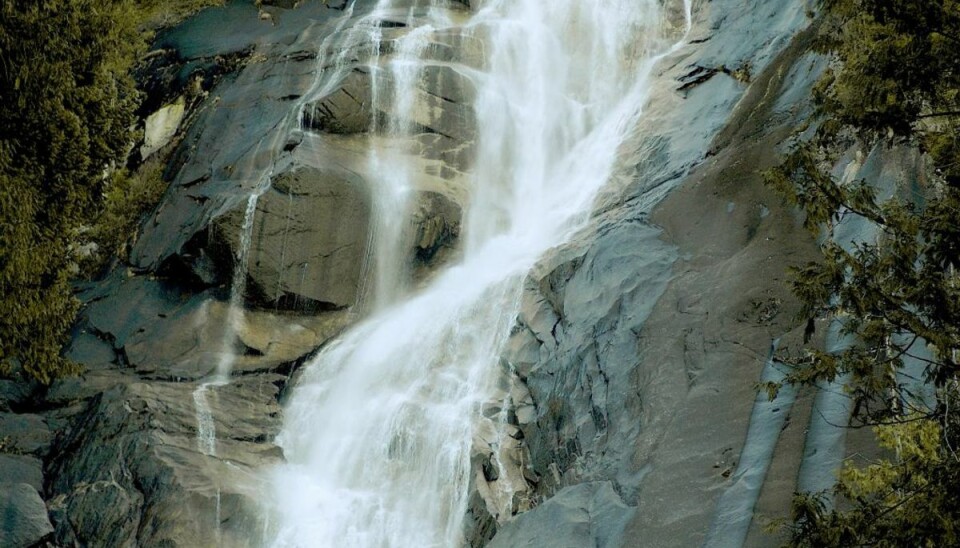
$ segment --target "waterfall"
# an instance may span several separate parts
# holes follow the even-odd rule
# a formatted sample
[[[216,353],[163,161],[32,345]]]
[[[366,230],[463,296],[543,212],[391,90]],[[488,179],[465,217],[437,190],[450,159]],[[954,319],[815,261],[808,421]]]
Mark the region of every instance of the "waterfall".
[[[463,232],[464,257],[441,273],[419,294],[389,296],[396,279],[376,280],[377,305],[370,316],[328,346],[309,363],[292,397],[279,440],[287,462],[272,471],[271,523],[274,547],[383,547],[460,546],[464,542],[462,527],[469,494],[472,449],[488,430],[502,426],[502,417],[484,418],[482,408],[494,398],[503,375],[499,355],[517,316],[524,277],[544,253],[568,240],[587,221],[596,193],[620,167],[621,146],[631,134],[649,96],[655,63],[677,46],[667,39],[660,0],[485,0],[464,23],[446,15],[440,0],[409,21],[394,50],[392,99],[396,113],[412,102],[423,40],[435,31],[456,32],[485,44],[483,69],[461,67],[476,87],[477,144]],[[384,194],[402,196],[412,174],[385,164],[392,158],[372,150],[370,162],[391,173],[375,183],[394,187]],[[401,268],[394,259],[375,257],[374,276],[393,276],[384,268]],[[381,134],[400,137],[408,129],[396,120],[377,125]],[[389,0],[381,0],[368,19],[397,14]],[[390,253],[388,235],[375,236],[375,253]],[[370,41],[380,40],[381,26],[365,24]],[[393,216],[388,198],[375,209],[378,216]],[[380,218],[376,230],[390,230],[387,220]],[[689,2],[683,4],[689,26]],[[346,39],[357,40],[353,30]]]

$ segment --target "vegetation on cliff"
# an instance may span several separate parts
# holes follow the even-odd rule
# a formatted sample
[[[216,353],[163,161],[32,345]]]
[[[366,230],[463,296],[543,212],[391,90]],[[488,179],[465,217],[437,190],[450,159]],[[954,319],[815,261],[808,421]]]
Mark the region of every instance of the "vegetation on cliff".
[[[850,374],[855,419],[874,426],[879,444],[889,455],[865,468],[845,466],[834,490],[841,500],[835,509],[825,494],[800,494],[795,498],[792,546],[955,546],[960,535],[960,456],[958,360],[960,356],[960,182],[960,3],[953,0],[822,0],[824,22],[819,51],[833,55],[837,61],[817,85],[813,136],[794,147],[781,166],[768,173],[768,182],[806,213],[806,225],[815,233],[833,228],[844,216],[860,216],[877,226],[878,239],[848,248],[824,237],[822,261],[796,269],[793,287],[808,318],[838,318],[858,342],[836,354],[810,349],[790,377],[791,383],[814,384]],[[841,184],[829,172],[833,154],[855,141],[864,145],[905,143],[918,146],[934,165],[935,177],[914,194],[902,192],[890,199],[880,200],[870,180]],[[926,409],[897,379],[907,357],[926,361],[925,380],[936,389],[936,404]],[[932,352],[932,360],[916,354],[923,344]]]
[[[102,212],[124,209],[123,205],[109,203],[126,184],[122,167],[134,140],[134,113],[140,99],[130,72],[151,37],[148,29],[171,21],[214,0],[0,0],[0,227],[0,365],[7,370],[19,364],[27,375],[44,382],[74,370],[74,366],[60,356],[60,349],[78,307],[69,282],[83,253],[81,234],[96,226]]]

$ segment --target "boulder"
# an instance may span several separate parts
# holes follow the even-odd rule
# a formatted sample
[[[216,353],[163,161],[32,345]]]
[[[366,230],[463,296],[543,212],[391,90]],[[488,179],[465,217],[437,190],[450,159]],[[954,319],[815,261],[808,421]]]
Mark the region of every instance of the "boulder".
[[[38,544],[52,534],[54,531],[47,513],[47,509],[36,488],[26,483],[0,484],[0,546],[12,548],[28,548]]]
[[[450,248],[459,237],[462,211],[459,205],[441,193],[425,191],[418,194],[411,221],[415,228],[413,254],[420,263],[429,264],[442,248]]]
[[[262,487],[256,483],[254,471],[278,461],[281,452],[271,443],[280,426],[277,398],[283,378],[274,374],[242,378],[223,386],[208,386],[204,398],[212,420],[215,438],[213,454],[206,454],[197,438],[199,419],[194,383],[136,382],[120,385],[92,398],[67,434],[59,438],[48,467],[52,475],[48,486],[58,542],[65,545],[112,546],[174,546],[188,547],[214,545],[247,546],[260,538],[262,523],[257,517],[257,496]]]
[[[185,100],[183,95],[173,102],[164,106],[146,118],[144,130],[144,143],[140,149],[141,158],[145,159],[170,142],[176,134],[185,115]]]
[[[20,454],[27,454],[42,456],[46,454],[53,439],[53,434],[41,415],[29,414],[0,413],[0,450]]]
[[[548,545],[552,548],[581,548],[587,546],[602,548],[619,548],[628,544],[623,536],[624,528],[634,509],[624,504],[609,482],[590,482],[563,489],[542,505],[518,517],[501,528],[489,544],[487,548],[534,548]]]
[[[17,381],[6,379],[0,379],[0,411],[12,411],[28,405],[30,401],[34,386],[30,383],[21,380]]]

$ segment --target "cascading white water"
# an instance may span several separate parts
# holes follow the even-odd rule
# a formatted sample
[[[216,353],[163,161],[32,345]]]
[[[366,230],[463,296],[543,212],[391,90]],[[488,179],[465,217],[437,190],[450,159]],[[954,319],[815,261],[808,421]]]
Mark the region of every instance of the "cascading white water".
[[[372,276],[375,281],[372,294],[361,297],[370,301],[374,310],[393,303],[398,296],[406,269],[404,262],[404,244],[410,197],[413,189],[411,167],[388,154],[380,147],[372,147],[368,152],[369,172],[382,174],[377,187],[373,190],[374,212],[373,240],[368,247],[373,252]],[[416,88],[423,66],[419,62],[423,49],[428,46],[427,36],[431,27],[421,27],[414,30],[402,40],[386,67],[379,67],[379,47],[372,61],[371,93],[373,105],[372,127],[377,128],[389,138],[400,141],[411,132],[410,117],[415,104],[412,90]],[[381,90],[380,80],[390,81],[393,89]],[[386,70],[389,74],[382,78],[379,72]],[[413,22],[412,9],[408,22]]]
[[[586,221],[595,195],[617,168],[619,148],[635,126],[649,93],[653,65],[671,48],[662,34],[661,0],[486,0],[460,32],[485,42],[485,71],[468,71],[476,87],[477,153],[464,232],[464,260],[439,275],[420,293],[379,310],[329,346],[310,363],[286,411],[284,428],[279,440],[288,462],[272,473],[275,547],[382,547],[459,546],[463,543],[462,524],[468,496],[471,451],[484,404],[492,398],[500,374],[499,355],[517,315],[523,278],[543,253],[565,241]],[[437,16],[417,20],[438,28],[454,24]],[[415,90],[402,88],[404,78],[396,78],[395,102]],[[422,39],[417,30],[410,30],[401,41]],[[372,18],[392,3],[382,0]]]

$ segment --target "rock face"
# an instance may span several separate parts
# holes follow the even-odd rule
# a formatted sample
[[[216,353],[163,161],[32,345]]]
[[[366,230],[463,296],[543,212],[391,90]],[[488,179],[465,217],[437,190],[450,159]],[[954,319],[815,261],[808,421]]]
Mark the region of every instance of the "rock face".
[[[157,70],[155,86],[174,87],[181,73],[239,58],[196,109],[150,106],[143,155],[166,155],[171,145],[155,151],[171,138],[180,145],[168,163],[173,180],[166,198],[143,227],[127,268],[121,265],[101,281],[78,288],[85,305],[65,354],[86,368],[80,377],[60,380],[41,392],[16,383],[0,384],[0,501],[23,500],[0,530],[2,546],[28,546],[48,541],[61,546],[255,546],[263,536],[262,485],[267,470],[283,456],[273,441],[280,427],[280,401],[291,376],[310,355],[355,319],[361,283],[370,266],[374,208],[380,206],[383,163],[373,162],[364,152],[375,137],[366,131],[373,120],[392,115],[390,97],[352,115],[329,105],[357,85],[369,93],[372,76],[347,68],[329,81],[330,90],[318,94],[315,78],[324,55],[323,44],[343,11],[314,1],[293,15],[271,6],[272,22],[262,23],[246,3],[206,12],[161,35],[159,63],[174,60],[179,64]],[[452,253],[459,233],[462,192],[456,180],[467,167],[469,91],[454,87],[465,81],[439,67],[425,71],[409,120],[413,136],[375,142],[385,159],[404,158],[417,185],[400,228],[403,259],[420,279]],[[245,312],[231,305],[229,280],[248,234]],[[335,124],[321,127],[306,118],[303,128],[289,117],[297,101],[327,105]],[[453,59],[457,37],[438,35],[434,41],[438,59]],[[235,374],[224,384],[204,384],[226,358]],[[251,193],[258,193],[248,233],[242,230]],[[358,2],[352,24],[357,24],[373,2]],[[385,37],[382,64],[389,67],[389,37]],[[392,76],[387,70],[377,77],[389,88]],[[444,87],[443,100],[427,92]]]
[[[187,31],[221,33],[203,21],[190,22],[165,38],[168,45],[185,51],[255,48],[240,72],[212,90],[175,157],[176,174],[167,197],[144,227],[130,257],[136,270],[165,274],[186,269],[206,286],[226,283],[240,252],[240,235],[249,196],[260,193],[251,234],[249,275],[254,302],[273,308],[339,309],[354,306],[369,257],[380,253],[372,236],[372,212],[385,193],[379,187],[400,162],[409,166],[406,175],[417,193],[405,221],[405,260],[410,265],[430,261],[441,247],[451,245],[459,233],[463,173],[467,171],[473,139],[472,83],[449,65],[453,61],[475,66],[482,62],[482,50],[449,31],[437,31],[427,39],[424,50],[437,59],[415,77],[414,96],[399,101],[397,79],[410,77],[399,72],[393,40],[402,28],[375,29],[363,16],[374,2],[360,1],[354,7],[354,17],[343,23],[340,10],[308,3],[287,17],[280,12],[276,31],[252,37],[260,41],[243,47],[232,36],[200,46]],[[323,40],[340,23],[342,34],[360,36],[342,52]],[[364,43],[373,32],[383,35],[373,51]],[[367,132],[375,123],[382,131],[377,135]],[[378,150],[376,159],[369,158],[369,149]]]
[[[304,113],[304,126],[312,130],[335,134],[347,134],[362,133],[369,130],[372,119],[369,106],[371,101],[369,84],[370,78],[369,73],[360,69],[354,69],[345,76],[338,89],[313,103],[308,105]]]
[[[583,483],[563,489],[538,508],[537,514],[523,514],[503,528],[488,546],[492,548],[532,548],[542,546],[546,538],[551,540],[550,546],[558,548],[580,548],[586,546],[595,546],[599,548],[612,548],[622,546],[622,531],[632,512],[622,501],[609,482]]]
[[[673,75],[674,89],[656,91],[643,125],[646,142],[636,157],[636,170],[602,196],[593,228],[544,259],[528,280],[522,311],[504,357],[529,390],[535,409],[516,414],[529,457],[526,474],[536,507],[499,531],[491,546],[527,545],[521,531],[540,530],[540,545],[568,545],[570,519],[591,530],[604,520],[627,516],[598,545],[625,546],[771,546],[780,541],[761,532],[766,516],[786,515],[799,463],[796,454],[809,401],[802,397],[775,446],[767,477],[751,487],[736,515],[727,514],[724,520],[747,516],[742,539],[712,533],[719,495],[742,476],[737,474],[758,382],[773,340],[789,345],[798,343],[792,299],[781,281],[786,267],[812,255],[812,244],[791,213],[763,185],[758,172],[774,163],[776,148],[806,111],[810,87],[824,65],[806,54],[807,24],[802,1],[786,5],[758,0],[744,3],[712,2],[697,11],[690,45],[663,62],[665,75]],[[570,488],[609,483],[610,511],[562,516],[555,505],[568,505]],[[698,80],[701,67],[751,67],[750,81],[727,69]]]

